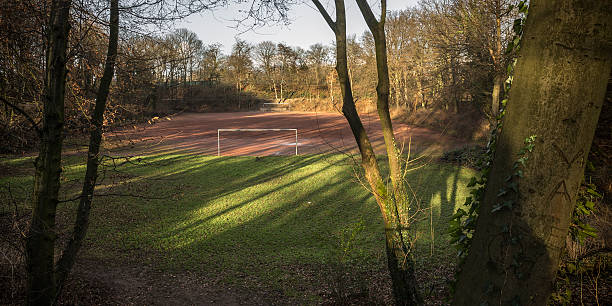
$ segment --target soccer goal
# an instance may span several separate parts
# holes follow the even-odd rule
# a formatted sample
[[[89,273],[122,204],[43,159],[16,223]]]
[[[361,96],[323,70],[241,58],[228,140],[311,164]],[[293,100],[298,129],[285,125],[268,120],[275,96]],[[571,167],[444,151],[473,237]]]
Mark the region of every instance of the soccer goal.
[[[290,128],[288,129],[218,129],[217,146],[217,155],[221,157],[221,152],[222,136],[225,136],[224,140],[235,139],[242,140],[242,145],[249,145],[243,143],[248,141],[251,145],[263,145],[267,143],[270,146],[280,146],[295,145],[295,155],[298,155],[298,129],[294,128]],[[294,133],[294,143],[288,142],[288,135],[282,135],[282,132],[291,132],[291,139]]]

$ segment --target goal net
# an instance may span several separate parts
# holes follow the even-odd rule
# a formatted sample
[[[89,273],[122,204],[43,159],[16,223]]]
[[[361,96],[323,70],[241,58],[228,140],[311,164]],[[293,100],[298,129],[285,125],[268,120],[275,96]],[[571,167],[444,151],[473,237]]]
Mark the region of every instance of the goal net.
[[[222,154],[237,155],[298,155],[298,129],[217,129],[217,155],[221,156]]]

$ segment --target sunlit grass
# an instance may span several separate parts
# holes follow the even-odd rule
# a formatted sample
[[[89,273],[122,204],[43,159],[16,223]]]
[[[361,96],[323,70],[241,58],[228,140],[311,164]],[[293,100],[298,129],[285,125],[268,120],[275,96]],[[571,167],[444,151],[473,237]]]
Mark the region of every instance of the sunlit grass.
[[[276,287],[280,278],[294,282],[300,281],[289,267],[327,265],[338,261],[339,232],[363,220],[366,229],[357,236],[357,247],[351,253],[355,269],[376,270],[385,268],[384,244],[381,217],[372,196],[353,178],[353,161],[341,155],[324,155],[289,157],[219,157],[171,154],[143,156],[119,167],[123,174],[118,175],[107,165],[99,195],[110,193],[131,196],[99,196],[95,198],[91,216],[91,226],[81,256],[113,264],[150,265],[158,269],[172,271],[190,270],[223,275],[228,282],[242,272]],[[417,239],[417,262],[423,269],[452,260],[453,250],[446,235],[447,220],[467,194],[466,185],[473,172],[469,169],[433,163],[408,174],[407,179],[417,193],[422,207],[431,209],[424,212],[421,221],[414,226]],[[82,158],[72,157],[65,161],[63,177],[67,187],[62,190],[65,199],[75,196],[80,184],[70,182],[83,176]],[[60,204],[58,218],[62,234],[70,230],[76,202]],[[24,174],[0,178],[0,183],[31,189],[32,177]],[[15,164],[24,163],[9,160],[0,161]],[[432,255],[431,243],[435,246]]]

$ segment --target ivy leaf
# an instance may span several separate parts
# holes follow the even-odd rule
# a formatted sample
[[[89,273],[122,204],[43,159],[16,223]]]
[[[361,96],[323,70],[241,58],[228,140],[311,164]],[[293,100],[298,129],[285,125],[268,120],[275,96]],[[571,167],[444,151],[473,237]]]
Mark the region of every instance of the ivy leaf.
[[[469,212],[470,215],[474,213],[479,206],[479,202],[474,202],[474,204],[470,207]]]
[[[521,29],[523,23],[523,19],[522,18],[518,18],[514,20],[513,25],[513,30],[516,32],[514,33],[519,33]]]
[[[499,204],[495,205],[491,211],[491,213],[494,213],[499,211],[504,208],[503,204]]]
[[[463,223],[464,228],[469,229],[470,229],[474,228],[475,224],[475,219],[472,217],[468,217]]]
[[[464,206],[468,206],[472,205],[473,201],[473,198],[471,197],[466,197],[466,199],[464,203]]]
[[[521,13],[526,14],[528,9],[528,4],[527,6],[526,1],[522,1],[518,4],[519,12]]]
[[[576,266],[574,264],[570,263],[568,263],[567,266],[567,271],[570,273],[574,273],[576,270]]]
[[[455,214],[450,218],[454,219],[458,219],[462,217],[463,216],[467,215],[466,211],[460,208],[459,208]]]
[[[512,40],[508,45],[505,51],[506,55],[507,54],[511,53],[514,48],[514,43]],[[511,72],[512,68],[509,64],[507,70],[508,74],[512,73]]]
[[[476,185],[477,181],[476,177],[472,177],[470,180],[470,181],[467,186],[468,187],[474,187]]]
[[[597,236],[597,230],[588,224],[582,224],[582,231],[584,234],[594,238],[598,237]]]
[[[602,195],[598,193],[594,190],[592,188],[588,188],[587,191],[590,194],[598,198],[601,198],[602,196]]]

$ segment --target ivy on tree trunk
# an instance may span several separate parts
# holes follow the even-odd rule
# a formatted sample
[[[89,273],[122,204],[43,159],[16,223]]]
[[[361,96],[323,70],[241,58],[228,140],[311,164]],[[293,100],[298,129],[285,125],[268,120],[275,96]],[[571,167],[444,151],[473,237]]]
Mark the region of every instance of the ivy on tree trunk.
[[[454,305],[509,305],[544,305],[551,294],[553,281],[567,234],[578,188],[582,180],[587,157],[602,106],[612,62],[612,2],[595,0],[583,1],[570,0],[539,1],[533,0],[530,5],[507,108],[482,203],[470,251],[459,273]],[[521,156],[524,140],[531,135],[537,135],[528,158]],[[517,161],[521,166],[520,174],[513,186],[508,186],[508,179],[516,170]]]

